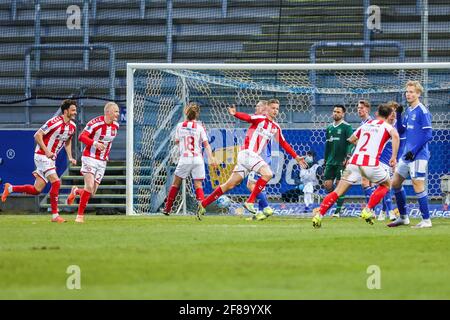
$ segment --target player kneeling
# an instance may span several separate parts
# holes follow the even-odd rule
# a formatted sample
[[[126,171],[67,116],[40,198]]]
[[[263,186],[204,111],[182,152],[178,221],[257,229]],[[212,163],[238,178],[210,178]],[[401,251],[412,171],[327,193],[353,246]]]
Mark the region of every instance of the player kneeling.
[[[202,123],[197,121],[200,114],[200,107],[195,103],[189,103],[185,110],[186,120],[177,125],[175,135],[175,143],[179,145],[180,158],[174,174],[174,179],[168,194],[165,207],[162,213],[166,215],[170,214],[172,207],[182,181],[191,175],[194,181],[194,185],[197,201],[204,201],[204,195],[202,183],[205,178],[205,167],[202,152],[202,145],[204,146],[209,160],[213,167],[217,167],[217,160],[213,157],[212,152],[205,129]]]
[[[389,163],[391,167],[395,167],[399,145],[399,136],[397,132],[386,120],[394,110],[385,104],[381,104],[378,108],[378,112],[377,119],[369,121],[357,129],[356,132],[348,139],[352,143],[357,143],[355,150],[349,162],[344,171],[340,181],[336,189],[325,197],[319,208],[314,209],[313,227],[320,228],[322,218],[339,197],[345,194],[352,184],[355,184],[360,177],[364,177],[373,183],[379,185],[370,197],[368,204],[362,211],[361,216],[368,224],[373,224],[375,217],[374,213],[372,209],[379,203],[390,189],[390,179],[389,175],[380,164],[379,158],[384,147],[388,140],[392,137],[392,154]]]
[[[80,200],[77,216],[75,222],[80,223],[84,223],[84,212],[90,198],[95,195],[105,173],[106,167],[113,141],[117,135],[119,127],[119,123],[117,121],[119,117],[119,108],[117,104],[109,101],[104,108],[104,115],[95,118],[88,122],[82,133],[79,137],[79,140],[86,145],[82,157],[82,168],[80,170],[84,177],[84,189],[73,187],[66,203],[70,205],[74,202],[75,197],[79,194]]]

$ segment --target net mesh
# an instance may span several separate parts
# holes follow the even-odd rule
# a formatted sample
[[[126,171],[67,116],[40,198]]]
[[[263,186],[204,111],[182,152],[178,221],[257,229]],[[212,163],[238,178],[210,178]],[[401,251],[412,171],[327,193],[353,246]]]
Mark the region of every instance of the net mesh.
[[[423,70],[372,70],[368,71],[352,70],[345,71],[329,70],[317,71],[303,70],[186,70],[165,69],[161,70],[136,70],[134,74],[134,209],[135,213],[154,213],[162,207],[172,181],[177,162],[177,149],[173,142],[173,135],[176,124],[183,120],[183,108],[187,101],[194,101],[201,105],[201,121],[205,124],[213,151],[221,164],[218,170],[212,168],[205,157],[206,168],[205,193],[209,194],[218,185],[224,183],[231,173],[236,163],[237,152],[242,144],[248,124],[229,115],[227,107],[234,104],[240,112],[253,113],[258,100],[275,98],[281,101],[280,114],[276,120],[283,129],[285,137],[297,153],[302,155],[310,150],[314,151],[318,159],[324,158],[325,129],[332,120],[332,106],[337,103],[344,104],[347,109],[346,120],[355,128],[359,126],[360,120],[357,114],[357,103],[361,98],[370,101],[373,106],[392,100],[404,105],[404,85],[409,80],[418,80],[428,87],[429,108],[433,119],[433,139],[430,145],[431,155],[428,177],[428,192],[431,198],[441,198],[440,179],[448,169],[449,114],[448,109],[450,93],[449,70],[430,70],[426,76]],[[283,201],[283,195],[298,186],[299,169],[294,161],[274,142],[272,147],[271,166],[275,176],[266,187],[267,196],[273,201]],[[249,194],[245,181],[228,194],[235,203],[241,203]],[[197,204],[190,177],[186,182],[186,206],[188,212],[192,212]],[[347,194],[357,197],[362,196],[361,186],[353,186]],[[180,192],[173,206],[174,213],[181,210],[182,196]],[[412,187],[407,183],[407,194],[414,195]],[[323,194],[322,190],[316,193]]]

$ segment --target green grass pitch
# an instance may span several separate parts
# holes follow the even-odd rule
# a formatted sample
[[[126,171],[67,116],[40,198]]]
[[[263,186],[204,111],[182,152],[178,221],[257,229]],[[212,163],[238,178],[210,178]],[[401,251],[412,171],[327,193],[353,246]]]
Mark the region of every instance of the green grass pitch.
[[[154,217],[88,216],[84,225],[75,225],[73,216],[65,216],[69,221],[64,224],[51,224],[49,216],[4,216],[0,217],[0,299],[402,299],[450,299],[450,219],[433,219],[434,228],[417,230],[406,227],[391,229],[379,222],[371,226],[356,218],[324,219],[322,228],[317,230],[312,228],[310,219],[274,217],[262,222],[249,222],[237,216],[206,216],[202,222],[191,216]],[[78,265],[81,271],[81,290],[67,290],[66,283],[69,276],[66,272],[69,265]],[[367,285],[368,275],[367,270],[372,264],[380,267],[381,289],[368,290]]]

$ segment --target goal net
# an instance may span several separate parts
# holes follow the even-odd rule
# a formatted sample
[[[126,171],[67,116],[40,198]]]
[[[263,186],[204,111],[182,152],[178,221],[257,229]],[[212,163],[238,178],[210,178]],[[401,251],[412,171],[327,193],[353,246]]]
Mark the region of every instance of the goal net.
[[[433,124],[433,139],[430,144],[431,158],[428,170],[428,193],[431,198],[441,199],[443,195],[440,186],[442,176],[448,173],[449,145],[450,63],[404,64],[309,64],[298,65],[268,64],[263,65],[213,64],[128,64],[127,75],[127,214],[156,214],[163,205],[172,181],[177,162],[177,150],[173,140],[175,125],[184,119],[183,109],[188,102],[197,102],[201,107],[200,119],[205,125],[214,154],[221,164],[218,169],[212,168],[205,157],[206,177],[204,184],[205,194],[209,194],[217,186],[227,180],[235,164],[237,154],[249,125],[229,115],[227,107],[234,104],[240,112],[253,113],[258,100],[275,98],[280,101],[280,113],[276,121],[283,127],[284,136],[298,154],[303,155],[310,150],[314,151],[317,160],[324,159],[325,129],[332,121],[333,104],[343,104],[347,109],[346,120],[356,129],[361,121],[357,114],[357,102],[363,98],[372,104],[372,117],[378,104],[393,100],[405,106],[404,87],[408,80],[419,80],[426,90],[421,100],[430,108]],[[284,197],[299,186],[299,169],[294,160],[273,142],[271,157],[271,167],[275,177],[267,184],[266,191],[270,201],[282,203],[290,200]],[[195,210],[196,204],[192,181],[188,178],[181,188],[173,207],[174,213],[189,213]],[[234,203],[241,203],[249,194],[245,181],[228,194]],[[363,193],[360,185],[354,185],[349,192],[350,198],[363,200]],[[406,189],[408,196],[415,196],[410,184],[407,180]],[[317,190],[318,195],[324,194],[324,190]]]

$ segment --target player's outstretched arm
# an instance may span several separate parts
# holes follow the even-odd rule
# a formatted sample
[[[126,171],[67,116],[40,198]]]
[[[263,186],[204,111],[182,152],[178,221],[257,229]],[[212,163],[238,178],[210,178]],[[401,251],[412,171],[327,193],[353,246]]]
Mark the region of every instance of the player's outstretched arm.
[[[263,119],[266,117],[264,116],[252,116],[246,113],[236,111],[236,107],[237,106],[233,105],[228,108],[228,110],[229,114],[241,120],[249,123],[253,123],[255,119]]]
[[[279,144],[291,157],[295,159],[300,166],[300,167],[304,169],[308,168],[308,166],[305,161],[304,159],[305,158],[298,155],[297,154],[286,140],[282,134],[281,130],[280,128],[275,136],[275,139]]]

